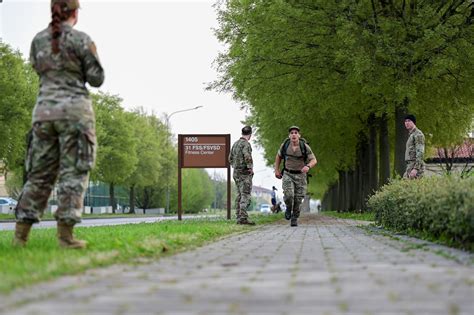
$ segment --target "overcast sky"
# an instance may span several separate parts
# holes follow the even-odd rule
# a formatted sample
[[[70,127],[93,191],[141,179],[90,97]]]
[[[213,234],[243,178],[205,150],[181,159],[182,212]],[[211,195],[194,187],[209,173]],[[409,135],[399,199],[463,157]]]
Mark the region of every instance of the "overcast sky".
[[[106,80],[100,90],[122,96],[124,108],[131,109],[140,106],[161,117],[163,113],[168,113],[197,106],[204,106],[198,110],[174,114],[170,121],[174,134],[198,134],[202,133],[219,134],[231,134],[232,141],[237,140],[246,114],[228,94],[220,94],[203,90],[207,83],[216,79],[217,73],[212,67],[212,62],[224,48],[213,35],[212,28],[217,27],[216,13],[212,6],[215,1],[197,0],[81,0],[81,8],[76,29],[83,31],[90,35],[96,44],[100,58],[106,73]],[[50,21],[50,0],[4,0],[0,5],[0,38],[27,57],[31,41],[35,34],[46,27]],[[274,185],[281,191],[281,181],[274,178],[272,169],[265,166],[260,149],[253,144],[255,167],[254,185],[270,188]]]

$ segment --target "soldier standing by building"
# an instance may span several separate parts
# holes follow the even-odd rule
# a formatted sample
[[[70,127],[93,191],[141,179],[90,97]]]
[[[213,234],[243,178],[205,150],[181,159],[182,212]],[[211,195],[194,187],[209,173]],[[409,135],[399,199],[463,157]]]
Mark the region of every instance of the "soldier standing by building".
[[[406,162],[406,170],[403,177],[410,179],[422,178],[424,171],[424,161],[425,139],[424,135],[416,126],[416,117],[410,114],[405,117],[404,123],[406,128],[409,132],[409,137],[406,144],[405,160]]]
[[[317,164],[316,158],[308,144],[300,137],[300,129],[296,126],[289,127],[289,139],[285,140],[280,147],[275,159],[275,176],[283,181],[282,184],[284,196],[284,200],[286,205],[285,218],[291,221],[291,226],[297,226],[297,220],[300,214],[300,210],[303,198],[306,194],[307,182],[307,174],[311,168]],[[284,162],[283,171],[280,171],[280,166],[282,159]]]
[[[251,202],[251,196],[253,173],[254,175],[253,168],[252,149],[249,141],[252,134],[252,129],[249,125],[242,128],[242,137],[234,143],[231,149],[229,157],[229,161],[234,169],[233,176],[237,189],[237,195],[235,203],[236,209],[237,224],[255,225],[255,223],[249,220],[247,212]]]
[[[95,44],[87,34],[73,29],[78,20],[79,0],[51,0],[52,21],[48,27],[36,35],[31,44],[30,61],[40,78],[40,88],[32,119],[32,138],[27,150],[26,167],[27,179],[15,211],[17,221],[13,243],[14,246],[25,246],[32,224],[39,222],[55,183],[58,178],[58,208],[54,215],[57,223],[59,245],[64,248],[85,248],[87,243],[73,238],[73,226],[81,220],[84,195],[90,171],[95,161],[96,149],[95,118],[90,97],[85,82],[97,88],[104,82],[104,73],[97,54]]]

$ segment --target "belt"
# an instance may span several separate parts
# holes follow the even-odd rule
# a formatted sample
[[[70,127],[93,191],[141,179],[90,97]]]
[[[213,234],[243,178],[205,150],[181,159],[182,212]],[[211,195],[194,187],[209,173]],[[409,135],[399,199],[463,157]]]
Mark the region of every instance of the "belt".
[[[285,168],[284,167],[284,171],[292,174],[299,174],[303,173],[301,171],[289,170]]]
[[[416,160],[405,160],[405,161],[407,164],[411,162],[416,162]]]

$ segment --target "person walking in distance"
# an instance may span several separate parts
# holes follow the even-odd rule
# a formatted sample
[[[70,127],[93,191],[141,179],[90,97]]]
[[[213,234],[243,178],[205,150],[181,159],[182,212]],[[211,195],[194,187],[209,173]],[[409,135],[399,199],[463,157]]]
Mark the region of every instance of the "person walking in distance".
[[[406,162],[406,170],[403,177],[407,179],[417,179],[422,177],[424,172],[424,163],[425,139],[424,135],[416,126],[416,117],[410,114],[405,117],[405,122],[404,120],[405,127],[409,132],[409,137],[406,144],[405,160]]]
[[[277,209],[277,199],[276,194],[277,188],[274,186],[272,186],[271,199],[272,206],[271,211],[275,213]]]
[[[297,226],[297,220],[300,214],[300,210],[303,199],[306,193],[307,183],[307,177],[309,170],[318,163],[309,145],[300,137],[300,128],[296,126],[289,127],[289,138],[284,141],[280,147],[276,156],[274,165],[276,178],[282,179],[282,185],[284,196],[284,201],[286,205],[285,218],[291,221],[291,226]],[[280,162],[284,160],[283,171],[280,171]]]
[[[229,157],[229,161],[233,168],[234,169],[233,176],[237,189],[237,195],[235,203],[237,224],[255,225],[255,223],[249,220],[247,212],[251,202],[251,196],[253,173],[254,175],[253,168],[252,149],[249,141],[252,134],[252,129],[249,125],[242,128],[242,137],[234,143],[231,149]]]
[[[48,27],[35,36],[31,45],[30,62],[40,78],[40,88],[32,119],[32,137],[27,149],[26,165],[27,179],[15,210],[16,224],[13,245],[21,247],[26,245],[32,224],[39,222],[55,183],[58,182],[58,208],[54,215],[57,222],[58,240],[61,248],[85,248],[87,242],[73,238],[73,226],[80,222],[83,208],[83,200],[90,170],[93,166],[97,150],[95,128],[95,117],[90,96],[85,84],[97,87],[101,86],[104,80],[104,72],[98,57],[95,44],[87,34],[73,29],[78,20],[79,0],[51,0],[52,20]]]

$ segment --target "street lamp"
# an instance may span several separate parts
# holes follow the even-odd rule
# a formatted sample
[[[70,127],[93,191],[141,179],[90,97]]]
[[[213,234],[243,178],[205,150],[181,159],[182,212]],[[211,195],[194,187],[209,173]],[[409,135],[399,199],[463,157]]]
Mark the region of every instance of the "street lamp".
[[[169,121],[171,117],[175,114],[188,111],[196,110],[203,107],[204,106],[200,106],[202,105],[191,108],[180,110],[173,112],[170,114],[169,115],[165,114],[167,126],[168,129],[169,127]]]
[[[172,114],[165,114],[166,124],[167,131],[171,134],[170,129],[170,118],[175,114],[190,111],[196,110],[203,107],[203,106],[200,105],[195,107],[176,111],[171,113]],[[168,213],[170,208],[170,180],[169,167],[167,170],[166,182],[167,180],[167,186],[166,207],[166,211],[164,212]],[[169,137],[167,137],[167,143],[169,146]]]

